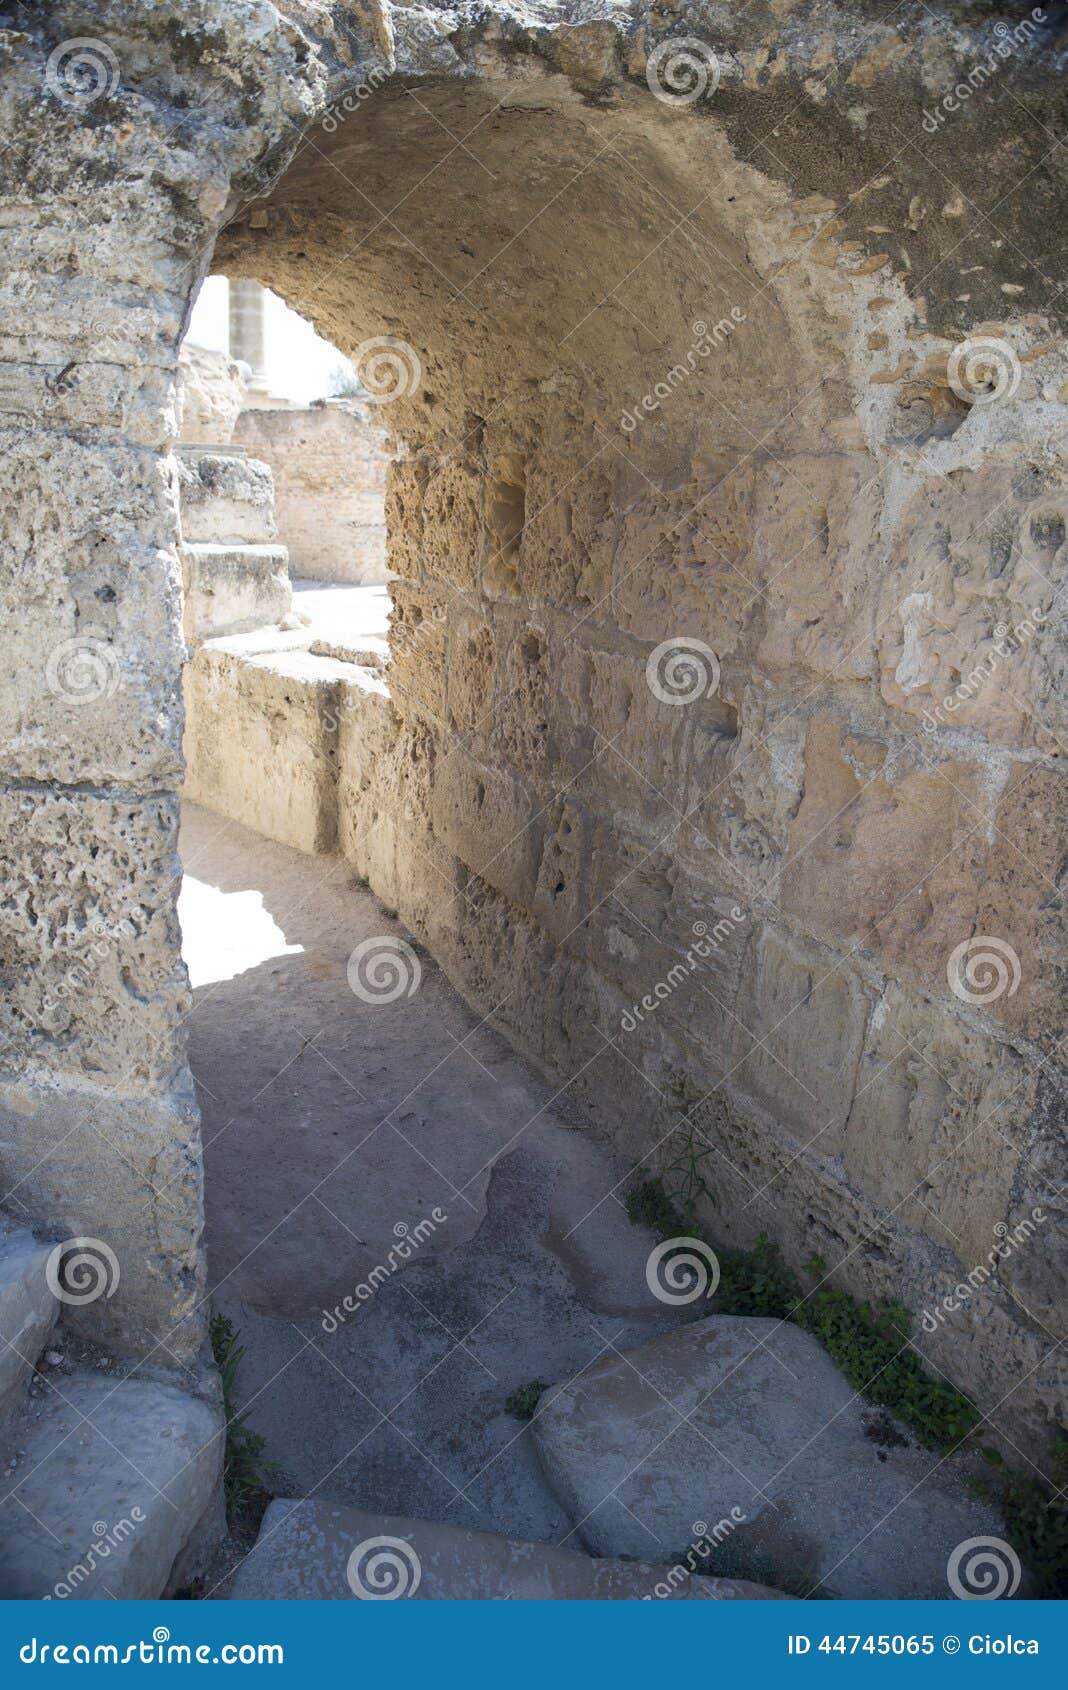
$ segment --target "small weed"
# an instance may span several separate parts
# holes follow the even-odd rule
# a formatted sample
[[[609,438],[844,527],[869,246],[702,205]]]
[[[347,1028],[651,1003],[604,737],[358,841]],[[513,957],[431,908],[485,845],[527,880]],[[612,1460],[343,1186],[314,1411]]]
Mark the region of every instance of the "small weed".
[[[393,921],[398,920],[398,910],[382,906],[382,913],[385,919]]]
[[[541,1396],[548,1387],[543,1380],[534,1380],[512,1392],[506,1400],[505,1405],[506,1411],[517,1419],[528,1421],[533,1419]]]
[[[713,1306],[718,1313],[790,1320],[820,1340],[853,1388],[909,1426],[929,1448],[952,1450],[973,1432],[981,1417],[970,1400],[949,1384],[930,1378],[911,1343],[912,1317],[900,1302],[877,1306],[855,1300],[847,1292],[821,1283],[827,1267],[817,1255],[805,1264],[804,1274],[817,1283],[808,1292],[764,1234],[749,1251],[720,1248],[707,1239],[720,1261],[721,1275]],[[1041,1481],[1020,1473],[1001,1474],[1002,1461],[994,1449],[981,1450],[999,1475],[995,1488],[1009,1538],[1032,1575],[1040,1597],[1062,1599],[1068,1596],[1068,1507],[1062,1498],[1068,1487],[1068,1436],[1066,1432],[1056,1444],[1052,1495]],[[665,1238],[680,1235],[688,1226],[658,1177],[633,1187],[626,1195],[626,1212],[633,1223],[646,1225]],[[718,1550],[708,1565],[711,1572],[775,1583],[748,1565],[742,1571],[739,1543],[733,1557]]]
[[[1008,1535],[1034,1578],[1038,1597],[1062,1600],[1068,1597],[1068,1507],[1063,1497],[1068,1482],[1068,1434],[1061,1434],[1054,1447],[1052,1481],[1057,1494],[1051,1497],[1043,1484],[1029,1474],[1013,1473],[1006,1478],[1001,1500]]]
[[[980,1417],[971,1402],[951,1386],[928,1377],[917,1352],[910,1346],[911,1318],[902,1304],[874,1308],[851,1297],[846,1291],[819,1284],[809,1292],[784,1261],[776,1245],[762,1233],[749,1251],[721,1248],[708,1240],[718,1257],[722,1273],[714,1304],[718,1313],[792,1321],[821,1341],[851,1385],[874,1403],[886,1407],[915,1430],[926,1445],[940,1449],[955,1445],[971,1431]],[[640,1218],[662,1232],[680,1219],[660,1179],[650,1180],[627,1195],[627,1211],[632,1220]],[[815,1256],[805,1266],[806,1275],[817,1279],[825,1273],[825,1264]]]
[[[245,1350],[231,1321],[219,1312],[211,1318],[210,1333],[213,1352],[221,1377],[226,1425],[223,1483],[228,1517],[231,1521],[261,1498],[267,1498],[266,1479],[280,1467],[277,1462],[265,1457],[266,1439],[247,1425],[247,1414],[236,1412],[234,1399],[237,1371]]]

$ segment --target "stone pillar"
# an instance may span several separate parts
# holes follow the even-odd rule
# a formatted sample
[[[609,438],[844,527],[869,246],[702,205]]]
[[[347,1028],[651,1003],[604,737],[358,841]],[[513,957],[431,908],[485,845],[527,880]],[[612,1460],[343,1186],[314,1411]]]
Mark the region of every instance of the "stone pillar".
[[[251,372],[249,388],[252,393],[265,393],[269,391],[266,373],[265,338],[265,290],[258,282],[242,279],[236,279],[229,282],[229,336],[231,357],[249,364]]]

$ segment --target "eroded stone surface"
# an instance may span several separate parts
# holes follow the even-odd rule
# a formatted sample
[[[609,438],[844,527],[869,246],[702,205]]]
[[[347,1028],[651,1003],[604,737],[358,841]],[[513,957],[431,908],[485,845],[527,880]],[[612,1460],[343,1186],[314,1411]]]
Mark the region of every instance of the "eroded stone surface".
[[[138,1379],[118,1380],[90,1373],[63,1375],[36,1407],[28,1407],[10,1434],[21,1453],[15,1468],[5,1475],[5,1499],[0,1505],[0,1591],[8,1599],[150,1599],[162,1594],[169,1571],[208,1506],[220,1476],[222,1459],[221,1417],[217,1409],[173,1385]]]
[[[543,1400],[533,1428],[539,1453],[583,1544],[601,1554],[646,1554],[650,1530],[663,1542],[690,1540],[694,1519],[731,1523],[713,1565],[740,1570],[761,1567],[769,1580],[817,1597],[936,1598],[947,1595],[947,1563],[956,1546],[970,1537],[1003,1533],[997,1516],[969,1490],[952,1463],[915,1445],[880,1411],[868,1410],[815,1340],[788,1322],[714,1316],[628,1354],[609,1356]]]
[[[229,1594],[237,1600],[286,1600],[373,1599],[385,1595],[404,1600],[615,1600],[672,1599],[743,1600],[778,1599],[782,1593],[746,1581],[691,1576],[685,1570],[639,1561],[596,1560],[566,1549],[318,1502],[278,1501],[268,1507],[256,1546],[242,1564]]]

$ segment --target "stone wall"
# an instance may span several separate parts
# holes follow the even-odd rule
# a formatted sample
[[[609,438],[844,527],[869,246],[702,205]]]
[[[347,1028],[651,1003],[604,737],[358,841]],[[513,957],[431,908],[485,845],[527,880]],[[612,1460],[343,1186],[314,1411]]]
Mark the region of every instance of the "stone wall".
[[[188,1364],[204,1343],[200,1130],[181,1026],[190,1001],[174,907],[181,873],[176,851],[181,755],[182,598],[178,546],[176,361],[189,307],[228,202],[311,103],[313,83],[293,32],[269,7],[72,3],[44,5],[0,33],[4,134],[0,186],[6,235],[0,295],[0,441],[5,510],[0,609],[4,685],[0,692],[0,980],[0,1207],[60,1235],[99,1239],[117,1262],[106,1294],[65,1311],[87,1337],[163,1365]]]
[[[285,410],[247,409],[238,418],[232,439],[271,467],[274,475],[276,520],[281,540],[289,549],[291,572],[296,576],[341,583],[375,583],[388,579],[384,506],[387,460],[385,431],[361,408],[343,399]]]

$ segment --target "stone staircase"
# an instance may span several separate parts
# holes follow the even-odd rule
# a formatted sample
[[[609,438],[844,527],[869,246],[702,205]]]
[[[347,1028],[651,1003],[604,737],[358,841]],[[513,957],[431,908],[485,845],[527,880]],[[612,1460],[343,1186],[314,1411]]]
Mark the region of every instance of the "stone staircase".
[[[313,855],[338,849],[340,768],[347,748],[358,748],[388,723],[391,705],[383,675],[389,647],[383,636],[334,626],[331,611],[317,627],[294,605],[286,548],[274,544],[273,487],[270,467],[244,455],[239,446],[179,448],[185,594],[185,634],[193,653],[185,672],[187,797],[274,840]],[[364,589],[339,589],[360,596]]]
[[[55,1246],[25,1227],[0,1218],[0,1598],[156,1598],[182,1578],[184,1565],[219,1527],[222,1426],[219,1406],[178,1386],[172,1376],[125,1376],[109,1358],[91,1354],[62,1325],[63,1298],[55,1291]]]

